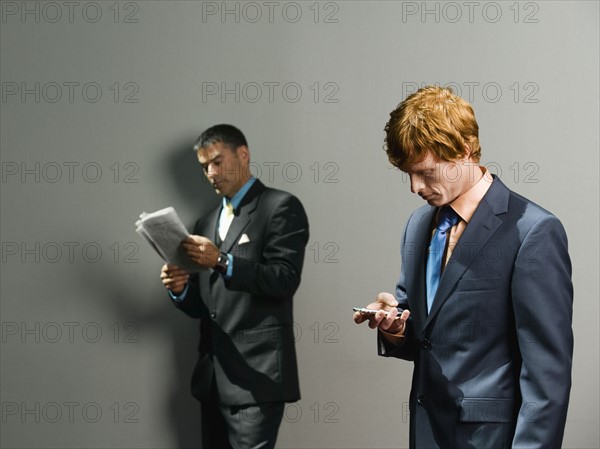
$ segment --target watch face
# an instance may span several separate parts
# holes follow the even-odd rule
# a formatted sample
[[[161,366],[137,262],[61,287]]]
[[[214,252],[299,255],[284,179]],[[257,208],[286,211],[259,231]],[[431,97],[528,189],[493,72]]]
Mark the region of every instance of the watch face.
[[[220,253],[217,262],[215,269],[223,273],[226,271],[229,263],[229,259],[225,253]]]

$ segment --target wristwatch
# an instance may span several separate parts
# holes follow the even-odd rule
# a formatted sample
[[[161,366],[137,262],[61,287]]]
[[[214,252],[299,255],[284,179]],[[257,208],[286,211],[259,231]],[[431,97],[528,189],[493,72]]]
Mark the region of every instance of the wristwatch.
[[[225,274],[229,265],[229,258],[227,254],[222,252],[221,252],[218,257],[217,262],[214,268],[214,270],[220,273],[221,274]]]

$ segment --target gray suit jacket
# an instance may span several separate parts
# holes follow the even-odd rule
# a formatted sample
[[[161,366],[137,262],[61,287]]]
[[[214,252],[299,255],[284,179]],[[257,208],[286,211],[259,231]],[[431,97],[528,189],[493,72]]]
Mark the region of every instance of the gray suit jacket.
[[[557,448],[561,446],[570,392],[573,337],[571,328],[573,291],[566,235],[560,221],[550,213],[510,190],[495,178],[457,244],[443,274],[430,314],[426,313],[425,286],[425,267],[435,208],[426,205],[413,213],[406,226],[402,249],[402,268],[396,294],[401,307],[410,309],[411,316],[405,342],[402,347],[390,347],[380,338],[379,354],[415,361],[410,399],[411,423],[410,444],[411,448]]]
[[[207,398],[216,386],[220,403],[231,406],[296,400],[300,397],[293,325],[293,296],[300,282],[306,244],[309,236],[307,217],[300,201],[295,197],[283,191],[266,188],[258,179],[246,194],[237,210],[225,240],[220,245],[220,250],[233,254],[233,276],[227,281],[212,269],[190,276],[189,289],[184,302],[176,305],[187,314],[200,320],[199,358],[192,379],[192,393],[200,400]],[[217,232],[220,207],[197,222],[193,233],[218,241]]]

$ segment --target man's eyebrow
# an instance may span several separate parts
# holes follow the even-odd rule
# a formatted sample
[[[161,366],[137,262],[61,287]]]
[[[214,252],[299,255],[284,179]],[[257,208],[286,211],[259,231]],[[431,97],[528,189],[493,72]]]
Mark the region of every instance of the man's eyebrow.
[[[423,168],[408,169],[404,171],[409,174],[412,173],[419,174],[427,172],[431,172],[435,171],[435,168],[433,167],[421,167]]]
[[[201,163],[202,166],[205,166],[211,163],[212,162],[216,161],[219,158],[223,156],[221,154],[217,154],[217,155],[213,157],[213,158]]]

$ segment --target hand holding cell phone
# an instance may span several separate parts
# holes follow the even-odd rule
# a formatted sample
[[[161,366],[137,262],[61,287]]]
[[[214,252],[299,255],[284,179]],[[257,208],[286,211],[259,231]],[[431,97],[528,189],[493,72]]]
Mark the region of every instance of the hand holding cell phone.
[[[410,311],[398,308],[398,303],[393,295],[389,293],[383,292],[378,294],[376,300],[363,308],[355,306],[353,318],[355,323],[359,324],[367,321],[370,328],[378,328],[386,332],[395,334],[404,332],[405,324],[409,317]]]
[[[362,314],[369,315],[374,315],[379,311],[383,309],[376,310],[378,309],[372,309],[357,307],[353,307],[353,311],[358,312]],[[399,319],[404,309],[397,307],[396,309],[398,310],[398,314],[395,318],[395,319]],[[388,316],[389,315],[389,311],[387,311]]]

